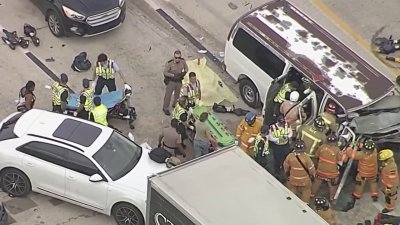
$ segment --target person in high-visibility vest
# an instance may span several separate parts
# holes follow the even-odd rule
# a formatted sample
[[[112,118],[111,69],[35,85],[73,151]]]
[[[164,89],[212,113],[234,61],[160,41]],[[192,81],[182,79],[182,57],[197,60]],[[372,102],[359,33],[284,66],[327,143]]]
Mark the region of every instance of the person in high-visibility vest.
[[[318,148],[316,152],[315,157],[318,161],[315,180],[312,186],[312,197],[318,194],[319,188],[322,183],[327,182],[329,189],[330,201],[332,201],[335,195],[338,186],[339,180],[339,170],[337,164],[345,159],[345,154],[337,147],[338,137],[332,132],[327,138],[327,143],[322,145]]]
[[[378,170],[377,153],[376,145],[371,139],[366,139],[360,146],[362,151],[357,151],[349,147],[345,150],[348,157],[354,160],[358,160],[358,172],[356,178],[356,182],[353,193],[353,197],[356,199],[360,199],[363,192],[364,187],[365,183],[369,183],[370,187],[370,194],[374,202],[378,201],[377,183],[377,174]]]
[[[93,102],[95,106],[91,111],[89,115],[89,119],[95,122],[105,126],[109,126],[107,120],[107,115],[108,111],[107,107],[103,104],[101,102],[101,98],[97,96],[93,99]]]
[[[335,219],[329,203],[326,198],[320,197],[318,197],[314,199],[314,205],[313,203],[314,208],[313,208],[316,213],[322,218],[330,225],[339,225]]]
[[[291,149],[289,141],[293,135],[293,131],[292,130],[286,121],[283,115],[279,115],[276,123],[271,125],[268,137],[269,141],[269,147],[273,153],[274,161],[275,175],[278,177],[282,175],[282,165],[287,155],[290,153]]]
[[[269,126],[265,125],[262,125],[260,133],[258,133],[254,140],[253,157],[257,163],[266,169],[270,174],[274,174],[274,161],[273,154],[269,147],[268,137],[269,131]]]
[[[190,72],[189,75],[189,82],[182,87],[181,90],[180,96],[186,96],[188,99],[188,107],[193,107],[198,106],[199,102],[201,99],[201,88],[199,80],[196,77],[196,73],[194,72]]]
[[[120,68],[116,63],[105,54],[101,53],[102,54],[99,54],[93,76],[93,80],[97,79],[94,96],[95,95],[99,95],[101,94],[104,87],[105,86],[106,86],[109,92],[116,91],[115,73],[118,73],[125,84],[127,83],[125,77]]]
[[[397,198],[397,193],[399,182],[398,170],[397,165],[393,156],[393,151],[389,149],[384,149],[379,152],[379,161],[381,161],[380,174],[380,178],[382,191],[385,196],[386,207],[382,211],[382,213],[386,213],[390,212],[394,210]]]
[[[77,110],[74,112],[74,116],[84,119],[88,119],[89,118],[89,114],[93,107],[93,96],[94,92],[93,88],[90,87],[90,81],[87,79],[83,79],[82,83],[83,89],[79,97],[78,106]]]
[[[250,138],[255,138],[260,131],[261,129],[262,124],[262,120],[258,118],[257,118],[256,114],[252,112],[248,112],[242,120],[237,127],[236,132],[236,140],[237,140],[240,147],[243,151],[250,156],[252,155],[253,145],[254,147],[254,141],[252,144]]]
[[[302,201],[308,204],[310,199],[311,193],[311,188],[312,180],[315,176],[315,169],[314,164],[309,156],[304,153],[304,149],[305,145],[303,141],[297,140],[294,146],[294,150],[286,158],[283,164],[284,171],[287,175],[288,179],[287,188],[294,193],[299,196]]]
[[[70,98],[69,91],[67,84],[68,80],[68,76],[64,73],[63,72],[60,76],[60,80],[59,82],[55,82],[51,87],[52,91],[52,111],[55,112],[67,114],[66,106]]]

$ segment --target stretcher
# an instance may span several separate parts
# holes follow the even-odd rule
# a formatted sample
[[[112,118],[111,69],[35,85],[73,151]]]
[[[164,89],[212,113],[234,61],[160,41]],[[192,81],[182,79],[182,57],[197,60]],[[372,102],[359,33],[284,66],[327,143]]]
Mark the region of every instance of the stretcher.
[[[115,91],[104,93],[98,96],[101,98],[102,105],[103,103],[108,109],[112,109],[113,108],[118,104],[125,98],[123,90],[119,90]],[[70,94],[70,98],[67,105],[67,109],[70,110],[75,110],[78,108],[79,104],[79,98],[80,94],[72,93]]]
[[[227,129],[219,120],[213,113],[209,113],[207,124],[209,127],[211,131],[212,135],[220,145],[225,146],[229,146],[235,144],[235,138],[230,131],[227,130]],[[208,110],[204,107],[198,106],[193,109],[193,113],[196,120],[200,117],[201,113],[205,112]]]

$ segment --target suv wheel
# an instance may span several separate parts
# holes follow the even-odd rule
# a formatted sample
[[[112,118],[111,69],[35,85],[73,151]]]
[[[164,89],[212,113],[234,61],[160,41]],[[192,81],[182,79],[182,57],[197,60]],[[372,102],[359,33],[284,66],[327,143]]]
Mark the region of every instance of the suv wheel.
[[[256,87],[251,80],[246,78],[247,79],[244,79],[240,80],[239,87],[241,96],[245,103],[249,106],[253,108],[254,108],[258,107],[260,103],[260,99],[258,91]]]
[[[144,225],[144,219],[140,211],[134,206],[130,204],[126,203],[118,203],[114,208],[112,214],[118,225]]]
[[[48,26],[52,34],[57,37],[61,37],[64,36],[64,28],[62,20],[60,15],[56,12],[52,10],[48,12],[47,17]]]
[[[15,197],[19,197],[27,195],[31,190],[31,184],[29,179],[24,173],[19,170],[11,168],[10,169],[6,169],[1,173],[0,184],[2,189],[9,194],[15,196]]]

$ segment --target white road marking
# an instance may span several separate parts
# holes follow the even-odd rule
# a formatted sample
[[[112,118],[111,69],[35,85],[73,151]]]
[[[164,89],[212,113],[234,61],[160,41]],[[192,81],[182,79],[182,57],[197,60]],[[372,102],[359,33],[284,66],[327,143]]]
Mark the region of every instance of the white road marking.
[[[145,0],[146,4],[147,3],[155,10],[161,9],[161,7],[156,3],[152,0]]]

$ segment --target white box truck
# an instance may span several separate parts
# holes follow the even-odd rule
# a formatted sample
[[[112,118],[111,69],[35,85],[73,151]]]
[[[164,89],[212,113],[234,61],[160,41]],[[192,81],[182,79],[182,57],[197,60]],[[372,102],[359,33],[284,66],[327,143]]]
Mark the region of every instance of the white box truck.
[[[146,225],[253,225],[272,224],[289,225],[293,224],[316,225],[329,225],[295,195],[285,187],[239,148],[235,146],[224,149],[186,163],[167,171],[155,175],[148,178],[148,189]]]

